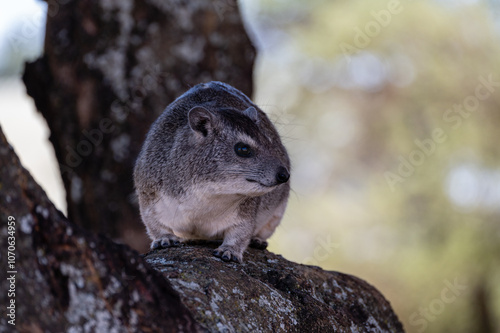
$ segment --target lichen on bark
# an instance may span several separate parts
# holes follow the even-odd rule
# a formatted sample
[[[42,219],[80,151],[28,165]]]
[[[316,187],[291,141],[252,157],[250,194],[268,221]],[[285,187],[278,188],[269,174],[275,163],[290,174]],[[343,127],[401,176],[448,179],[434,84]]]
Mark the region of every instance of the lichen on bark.
[[[268,251],[249,248],[245,253],[245,262],[241,264],[223,262],[211,254],[211,249],[216,248],[216,242],[189,242],[183,246],[151,251],[145,255],[146,261],[168,279],[174,288],[180,295],[182,302],[193,312],[195,319],[212,332],[402,332],[403,328],[387,300],[371,285],[353,276],[336,272],[325,271],[318,267],[294,263]]]

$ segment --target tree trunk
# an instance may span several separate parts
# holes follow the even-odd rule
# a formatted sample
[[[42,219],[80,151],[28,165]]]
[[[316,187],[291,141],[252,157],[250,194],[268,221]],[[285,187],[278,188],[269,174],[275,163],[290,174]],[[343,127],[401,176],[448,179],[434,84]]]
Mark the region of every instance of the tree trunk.
[[[212,250],[221,244],[204,242],[192,242],[180,247],[152,251],[145,256],[146,261],[165,276],[179,294],[183,303],[191,310],[195,319],[211,332],[403,332],[402,326],[387,300],[375,288],[359,278],[338,272],[325,271],[318,267],[294,263],[268,251],[249,248],[245,253],[244,264],[226,263],[212,256]]]
[[[188,332],[199,332],[203,331],[193,318],[190,312],[181,302],[178,294],[162,276],[151,268],[135,251],[124,245],[118,245],[102,236],[98,237],[69,222],[53,205],[42,190],[21,165],[19,160],[0,129],[0,212],[1,228],[0,247],[2,251],[0,281],[0,302],[2,309],[0,320],[0,332],[120,332],[177,332],[181,330]]]
[[[227,82],[248,95],[252,94],[252,74],[255,51],[245,32],[235,0],[147,1],[81,1],[50,2],[46,30],[45,49],[43,57],[27,65],[23,78],[29,95],[33,97],[38,109],[46,119],[51,132],[50,140],[54,146],[66,191],[69,219],[88,230],[103,233],[143,251],[147,248],[148,242],[139,216],[132,180],[133,166],[148,128],[168,104],[190,87],[201,82],[216,80]]]

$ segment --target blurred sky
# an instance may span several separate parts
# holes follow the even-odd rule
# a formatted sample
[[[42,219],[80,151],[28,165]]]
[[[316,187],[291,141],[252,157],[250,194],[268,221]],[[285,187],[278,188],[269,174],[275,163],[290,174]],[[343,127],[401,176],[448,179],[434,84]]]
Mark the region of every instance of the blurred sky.
[[[45,121],[42,116],[38,113],[31,98],[27,96],[25,88],[20,78],[23,64],[27,60],[32,60],[39,56],[42,52],[45,23],[46,3],[42,1],[26,0],[18,0],[14,1],[0,0],[0,124],[5,135],[16,151],[22,162],[36,180],[44,189],[57,208],[64,212],[66,211],[65,197],[62,182],[55,159],[53,148],[48,141],[49,131]]]
[[[25,0],[7,1],[9,0],[0,0],[0,74],[15,74],[15,71],[19,71],[23,60],[36,58],[40,53],[42,48],[47,4],[43,1]]]

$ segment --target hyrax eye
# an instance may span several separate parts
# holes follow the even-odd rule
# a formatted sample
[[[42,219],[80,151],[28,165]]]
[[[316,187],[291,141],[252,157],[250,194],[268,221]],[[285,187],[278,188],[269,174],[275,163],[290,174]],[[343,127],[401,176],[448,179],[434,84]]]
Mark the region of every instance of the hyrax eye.
[[[235,152],[238,156],[246,158],[251,157],[253,154],[252,150],[249,145],[245,144],[246,143],[238,142],[234,147]]]

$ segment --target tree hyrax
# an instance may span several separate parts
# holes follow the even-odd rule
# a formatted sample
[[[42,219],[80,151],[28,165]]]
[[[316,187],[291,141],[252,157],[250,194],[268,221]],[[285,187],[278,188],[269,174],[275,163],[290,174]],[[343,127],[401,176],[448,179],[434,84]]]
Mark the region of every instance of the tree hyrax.
[[[270,237],[282,219],[289,195],[289,177],[290,163],[288,155],[275,128],[264,112],[239,90],[221,82],[212,82],[195,86],[171,103],[152,125],[135,165],[134,178],[142,219],[152,240],[151,248],[177,246],[182,240],[195,239],[223,239],[222,245],[214,251],[214,255],[226,261],[231,260],[241,262],[243,253],[249,244],[256,247],[265,248]]]

